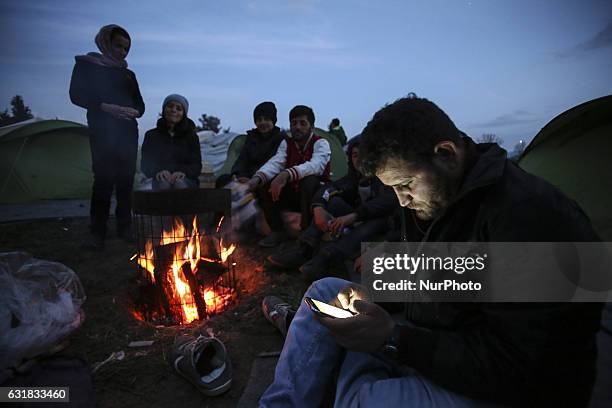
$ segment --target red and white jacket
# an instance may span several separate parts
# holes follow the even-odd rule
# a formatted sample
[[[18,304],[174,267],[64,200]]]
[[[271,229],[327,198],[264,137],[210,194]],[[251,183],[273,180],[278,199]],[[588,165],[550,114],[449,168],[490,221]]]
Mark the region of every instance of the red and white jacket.
[[[276,175],[285,170],[289,173],[289,181],[296,189],[299,180],[310,175],[322,176],[322,181],[329,181],[331,151],[329,143],[324,139],[312,133],[302,150],[293,139],[287,137],[280,144],[274,156],[263,165],[254,175],[261,179],[263,184],[271,181]]]

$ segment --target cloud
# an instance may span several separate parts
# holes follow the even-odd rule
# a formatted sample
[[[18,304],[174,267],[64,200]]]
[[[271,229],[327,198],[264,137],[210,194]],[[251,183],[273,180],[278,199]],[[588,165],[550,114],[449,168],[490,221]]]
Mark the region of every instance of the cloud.
[[[578,44],[566,51],[556,53],[557,57],[566,58],[577,56],[582,54],[588,52],[604,48],[612,47],[612,22],[609,22],[604,28],[588,40]]]
[[[330,41],[322,37],[302,38],[276,38],[238,33],[225,33],[212,34],[193,30],[179,32],[175,31],[166,34],[155,31],[140,31],[134,41],[134,47],[142,47],[142,55],[151,54],[150,50],[163,49],[169,50],[164,59],[169,64],[190,64],[269,67],[282,65],[303,64],[322,64],[333,67],[346,67],[375,61],[372,58],[351,50],[341,43]],[[158,57],[145,57],[133,59],[140,64],[165,64]]]
[[[511,113],[501,115],[491,120],[483,122],[470,124],[470,127],[475,128],[492,128],[528,124],[539,121],[539,119],[535,118],[528,112],[524,110],[516,110]]]

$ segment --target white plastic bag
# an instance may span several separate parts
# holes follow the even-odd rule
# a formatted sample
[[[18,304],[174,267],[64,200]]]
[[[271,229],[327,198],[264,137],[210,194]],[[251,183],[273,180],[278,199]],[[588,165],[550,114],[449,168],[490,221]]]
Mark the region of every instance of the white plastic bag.
[[[84,319],[84,314],[81,307],[86,298],[83,288],[75,272],[63,264],[37,259],[24,252],[12,252],[8,253],[0,253],[0,369],[5,369],[19,364],[22,359],[34,357],[46,351],[81,325]]]

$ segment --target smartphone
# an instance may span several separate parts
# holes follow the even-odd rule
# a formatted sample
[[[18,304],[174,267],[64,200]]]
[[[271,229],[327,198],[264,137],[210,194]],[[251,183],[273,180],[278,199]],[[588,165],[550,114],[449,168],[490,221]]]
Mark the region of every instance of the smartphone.
[[[305,297],[304,300],[308,304],[312,311],[326,317],[337,318],[347,318],[351,317],[356,314],[346,309],[342,309],[309,297]]]

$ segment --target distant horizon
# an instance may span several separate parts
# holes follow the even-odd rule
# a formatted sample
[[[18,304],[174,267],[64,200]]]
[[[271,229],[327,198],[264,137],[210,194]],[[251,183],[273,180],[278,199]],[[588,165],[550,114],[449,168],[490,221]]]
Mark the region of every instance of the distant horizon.
[[[196,124],[203,113],[221,118],[221,127],[240,134],[253,127],[252,112],[256,103],[271,99],[278,108],[278,127],[288,128],[288,112],[296,104],[307,104],[315,110],[316,126],[326,130],[331,119],[338,116],[349,138],[359,133],[379,108],[411,92],[431,100],[446,112],[459,128],[475,139],[489,132],[504,140],[502,146],[511,152],[520,139],[527,143],[553,118],[574,106],[612,93],[612,1],[598,0],[586,2],[560,1],[542,4],[521,0],[511,2],[420,0],[406,2],[386,0],[373,4],[364,0],[339,0],[331,3],[320,0],[245,0],[228,3],[187,0],[177,3],[154,1],[141,5],[112,0],[105,3],[63,0],[50,3],[28,0],[0,4],[0,30],[4,39],[0,53],[3,79],[0,89],[0,111],[10,107],[10,98],[19,93],[35,116],[68,120],[86,124],[85,110],[71,104],[67,92],[75,56],[96,50],[92,39],[103,24],[116,23],[129,30],[133,43],[127,60],[138,79],[147,110],[139,122],[140,135],[155,126],[163,98],[170,93],[182,93],[190,102],[189,116]]]

